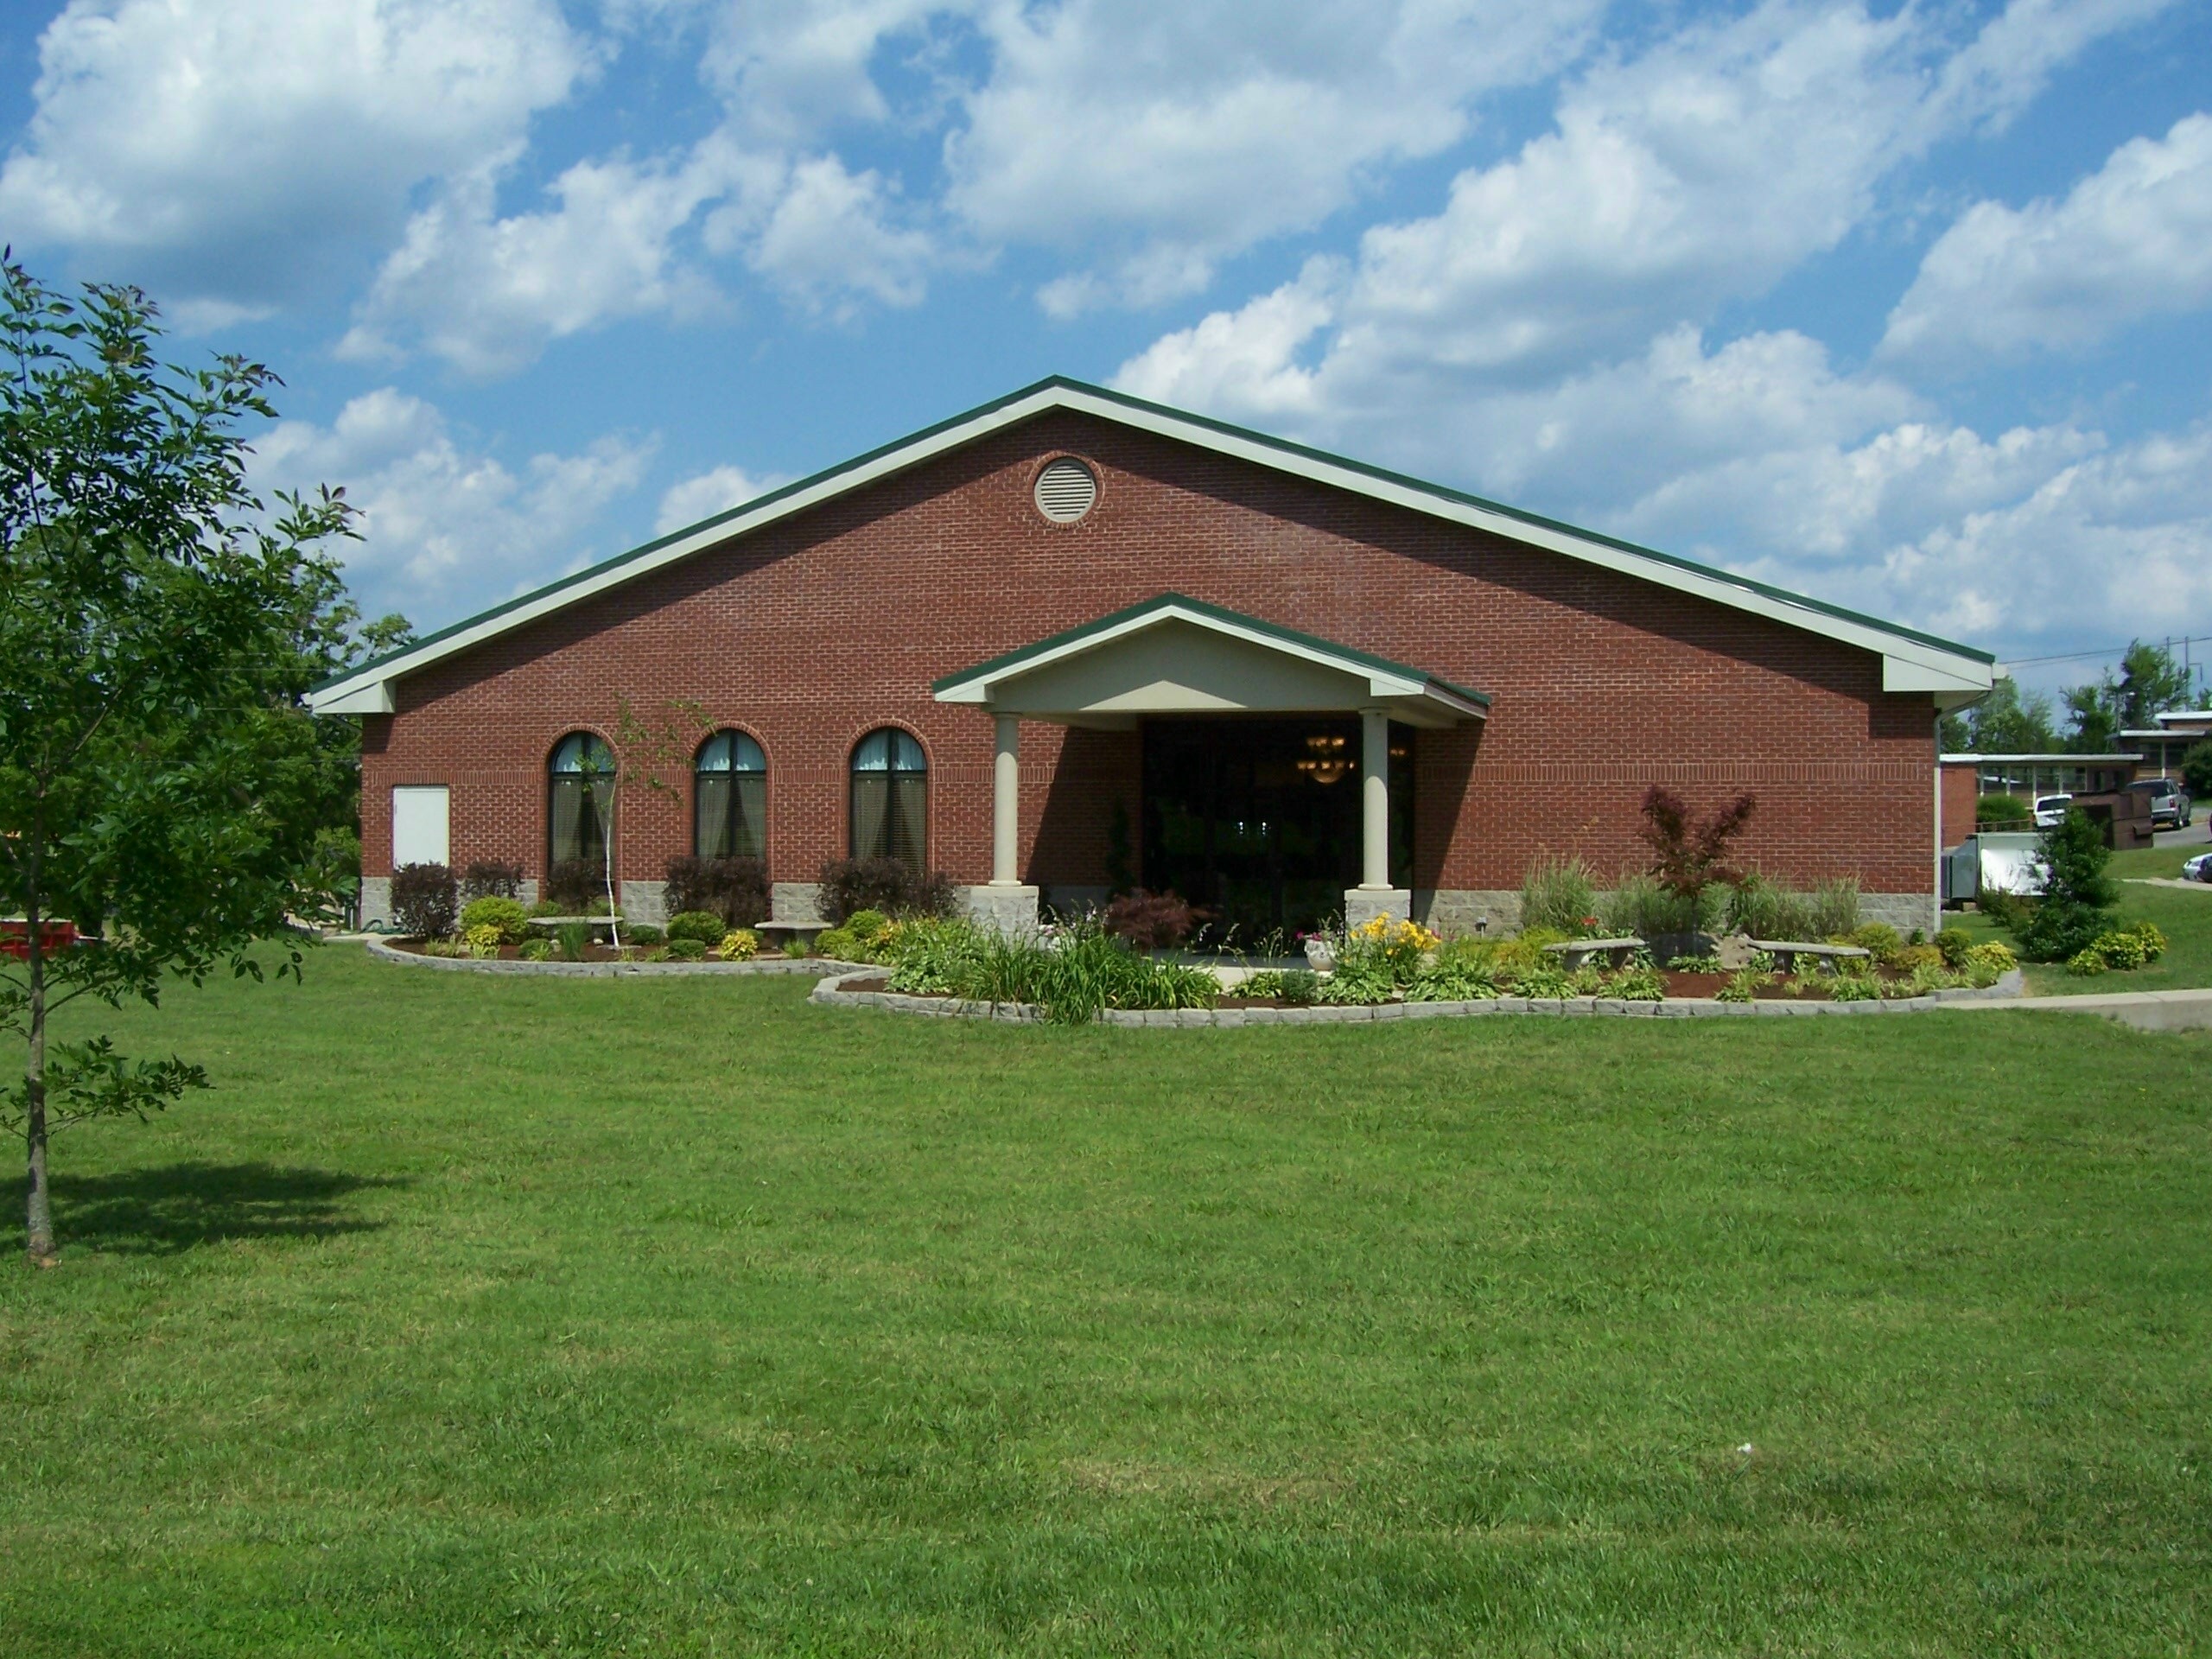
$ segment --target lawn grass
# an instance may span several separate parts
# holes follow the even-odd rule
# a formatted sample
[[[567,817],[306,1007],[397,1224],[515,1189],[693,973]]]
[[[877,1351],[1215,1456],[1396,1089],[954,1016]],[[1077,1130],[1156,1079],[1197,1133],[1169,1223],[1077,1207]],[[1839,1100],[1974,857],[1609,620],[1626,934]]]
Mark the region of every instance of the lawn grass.
[[[1196,1032],[1014,1027],[810,1007],[804,979],[550,982],[395,969],[340,948],[316,953],[305,988],[221,984],[124,1020],[126,1040],[204,1059],[219,1086],[151,1127],[103,1126],[59,1143],[60,1268],[0,1266],[0,1611],[15,1654],[2168,1654],[2212,1644],[2212,1255],[2207,1036],[2144,1036],[2095,1020],[1951,1013],[1796,1021],[1483,1020]]]
[[[2098,994],[2212,987],[2212,885],[2184,890],[2141,885],[2143,877],[2178,877],[2182,858],[2203,849],[2194,847],[2132,849],[2114,854],[2107,869],[2118,886],[2119,899],[2111,915],[2115,926],[2148,918],[2168,937],[2169,947],[2159,961],[2139,969],[2088,976],[2069,976],[2063,963],[2025,964],[2025,990],[2034,995]],[[2015,944],[2012,934],[1979,912],[1946,912],[1944,925],[1962,927],[1977,937]]]

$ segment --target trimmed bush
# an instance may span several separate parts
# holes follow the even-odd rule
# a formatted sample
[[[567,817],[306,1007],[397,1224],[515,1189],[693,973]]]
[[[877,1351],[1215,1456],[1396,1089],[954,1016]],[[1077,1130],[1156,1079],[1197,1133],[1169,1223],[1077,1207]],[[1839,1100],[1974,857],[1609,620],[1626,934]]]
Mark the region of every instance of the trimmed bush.
[[[477,861],[466,867],[460,878],[460,894],[464,902],[492,897],[518,901],[524,876],[520,864],[493,861]]]
[[[817,936],[814,944],[815,955],[834,960],[853,961],[864,959],[855,937],[848,930],[841,927],[830,929]]]
[[[657,946],[665,943],[666,936],[664,929],[647,925],[634,925],[623,928],[624,941],[626,944],[643,946]]]
[[[685,910],[671,916],[666,924],[665,935],[671,943],[684,940],[696,940],[703,948],[717,944],[730,929],[719,914],[703,910]]]
[[[553,913],[569,915],[601,915],[608,911],[605,870],[600,861],[590,860],[564,860],[550,866],[542,894],[557,907]]]
[[[1977,801],[1975,817],[1977,828],[2001,830],[2015,827],[2024,829],[2033,825],[2033,810],[2030,803],[2012,795],[1999,793],[1981,795]]]
[[[1528,864],[1521,889],[1521,918],[1522,928],[1546,927],[1573,936],[1587,935],[1600,921],[1592,873],[1580,857],[1539,854]]]
[[[502,929],[495,923],[487,923],[464,928],[461,938],[469,957],[480,958],[497,958],[503,943]]]
[[[873,944],[892,925],[890,918],[880,911],[865,908],[851,913],[842,925],[861,944]]]
[[[2043,891],[2024,924],[2014,930],[2023,954],[2034,962],[2068,959],[2092,944],[2105,930],[2105,913],[2116,900],[2116,890],[2104,873],[2111,855],[2096,825],[2079,809],[2069,807],[2058,823],[2042,833],[2037,855],[2046,871]]]
[[[758,934],[749,930],[733,930],[723,936],[716,946],[715,952],[722,960],[734,962],[751,960],[758,954],[760,942]]]
[[[857,912],[869,908],[893,917],[950,917],[957,907],[957,888],[943,872],[923,874],[893,857],[834,860],[822,867],[817,908],[825,919],[841,924]]]
[[[721,925],[709,942],[728,930],[751,928],[769,917],[771,906],[771,888],[766,864],[760,857],[739,856],[705,859],[688,855],[669,858],[664,868],[666,887],[663,902],[671,913],[704,912],[717,918]]]
[[[1955,969],[1963,965],[1974,945],[1973,936],[1962,928],[1951,927],[1941,930],[1936,936],[1933,942],[1946,965]]]
[[[1905,947],[1902,938],[1894,928],[1885,924],[1877,922],[1866,924],[1836,938],[1831,942],[1858,946],[1867,950],[1878,965],[1890,966]]]
[[[461,912],[459,922],[465,933],[473,933],[476,929],[488,926],[496,930],[502,944],[518,944],[529,935],[527,915],[523,906],[512,897],[485,896],[470,900]]]
[[[442,863],[416,863],[401,867],[391,878],[391,909],[400,932],[429,939],[443,938],[454,931],[457,912],[457,890],[452,870]]]
[[[1181,944],[1192,932],[1197,920],[1191,905],[1172,892],[1154,893],[1140,887],[1113,899],[1102,918],[1106,931],[1141,949],[1167,949]]]
[[[684,961],[702,961],[707,957],[708,944],[698,938],[688,936],[671,938],[666,946],[666,956],[669,959]]]

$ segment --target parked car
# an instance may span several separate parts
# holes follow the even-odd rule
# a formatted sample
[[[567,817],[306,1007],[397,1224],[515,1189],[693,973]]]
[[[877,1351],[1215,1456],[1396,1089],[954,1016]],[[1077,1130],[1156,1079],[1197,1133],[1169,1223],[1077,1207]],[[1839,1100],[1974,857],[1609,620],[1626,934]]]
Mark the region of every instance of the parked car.
[[[2193,801],[2178,783],[2171,778],[2138,779],[2128,785],[2129,790],[2148,795],[2153,827],[2185,827],[2193,822]]]
[[[2061,793],[2037,798],[2034,804],[2033,822],[2037,829],[2055,828],[2063,819],[2066,810],[2073,798],[2070,793]]]
[[[2212,852],[2197,855],[2185,860],[2182,867],[2183,878],[2190,880],[2212,883]]]

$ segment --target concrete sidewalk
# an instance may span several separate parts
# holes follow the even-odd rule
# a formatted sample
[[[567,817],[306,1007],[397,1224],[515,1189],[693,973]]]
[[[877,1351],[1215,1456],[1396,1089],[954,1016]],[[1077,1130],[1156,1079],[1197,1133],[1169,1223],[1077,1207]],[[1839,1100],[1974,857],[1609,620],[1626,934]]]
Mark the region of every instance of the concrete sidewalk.
[[[2030,997],[1952,1003],[1947,1007],[1963,1011],[2023,1010],[2100,1015],[2120,1021],[2139,1030],[2168,1032],[2212,1028],[2212,988],[2162,991]]]

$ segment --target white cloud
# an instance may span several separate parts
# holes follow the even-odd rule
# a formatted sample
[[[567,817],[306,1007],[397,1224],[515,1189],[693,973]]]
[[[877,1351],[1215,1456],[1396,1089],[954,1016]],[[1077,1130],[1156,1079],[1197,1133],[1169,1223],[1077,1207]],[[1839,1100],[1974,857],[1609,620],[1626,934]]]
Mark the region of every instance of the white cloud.
[[[890,306],[913,306],[924,296],[925,272],[935,252],[926,232],[894,225],[891,194],[876,171],[851,172],[833,155],[804,159],[791,169],[785,187],[751,241],[747,262],[786,294],[816,308],[848,315],[855,296],[867,296]],[[711,228],[725,241],[734,237],[732,222],[723,220]]]
[[[1914,283],[1891,315],[1881,349],[1887,357],[1939,359],[2089,346],[2139,320],[2201,308],[2212,297],[2212,118],[2199,113],[2177,122],[2163,140],[2139,137],[2117,149],[2101,170],[2081,182],[2062,200],[2040,200],[2018,211],[1988,200],[1969,209],[1930,249]]]
[[[657,537],[683,530],[774,488],[784,480],[776,475],[756,476],[735,466],[724,465],[681,481],[666,490],[660,499],[654,531]]]
[[[634,163],[625,157],[576,163],[551,184],[546,210],[498,218],[494,207],[496,179],[517,157],[504,156],[459,179],[410,220],[401,245],[388,257],[340,354],[361,359],[396,355],[402,341],[414,341],[469,374],[511,372],[531,361],[546,343],[625,316],[657,313],[699,314],[719,303],[712,280],[677,251],[677,239],[702,207],[728,188],[738,166],[726,148],[710,140],[679,162]]]
[[[1402,424],[1408,410],[1432,411],[1505,386],[1538,385],[1644,345],[1676,324],[1704,325],[1728,302],[1758,295],[1871,217],[1879,181],[1942,135],[2011,107],[2020,79],[2046,74],[2050,52],[2031,50],[2032,18],[2071,40],[2083,32],[2074,10],[2043,3],[2019,5],[1956,51],[1912,10],[1877,19],[1853,7],[1819,9],[1771,0],[1745,16],[1680,31],[1632,60],[1603,62],[1562,90],[1554,128],[1497,164],[1461,171],[1439,214],[1368,230],[1352,270],[1333,283],[1326,319],[1314,317],[1313,277],[1164,339],[1123,367],[1122,382],[1151,395],[1234,415],[1307,411],[1319,425]],[[1300,337],[1287,343],[1281,325],[1294,293]],[[1242,408],[1208,398],[1238,386],[1255,401]]]
[[[1085,267],[1047,285],[1040,298],[1061,315],[1103,302],[1150,304],[1204,289],[1219,260],[1282,233],[1310,228],[1349,203],[1381,168],[1439,152],[1467,136],[1477,97],[1554,73],[1584,41],[1599,6],[1587,0],[1538,8],[1497,0],[1402,4],[1313,3],[1271,7],[1262,20],[1247,4],[1075,0],[1051,9],[991,8],[982,21],[994,57],[990,76],[966,98],[967,125],[947,138],[948,207],[986,242],[1042,244],[1085,259]]]
[[[132,275],[180,298],[250,310],[345,272],[396,233],[415,186],[473,167],[519,139],[533,111],[563,100],[593,66],[552,0],[73,0],[43,31],[29,130],[0,169],[0,219],[18,245],[66,249],[95,262],[125,260]]]
[[[609,436],[574,454],[538,454],[516,473],[486,454],[471,452],[456,442],[437,408],[388,386],[352,399],[327,428],[297,419],[281,422],[258,442],[251,474],[263,491],[333,483],[360,510],[362,540],[346,551],[348,581],[370,613],[398,608],[423,623],[480,607],[531,588],[585,560],[593,528],[607,506],[639,486],[654,443]]]

